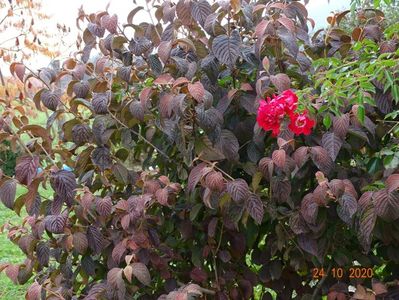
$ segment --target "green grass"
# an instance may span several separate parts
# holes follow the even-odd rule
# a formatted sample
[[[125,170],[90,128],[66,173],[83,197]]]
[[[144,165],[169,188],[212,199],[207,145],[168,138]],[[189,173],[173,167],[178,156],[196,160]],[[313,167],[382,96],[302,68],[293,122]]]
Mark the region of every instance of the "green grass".
[[[24,261],[25,257],[24,253],[20,250],[18,246],[14,244],[9,240],[7,236],[8,232],[4,230],[4,232],[0,234],[0,262],[20,263]],[[24,299],[25,292],[29,284],[21,285],[16,285],[2,272],[0,275],[0,299],[5,300],[9,300]],[[20,217],[13,211],[7,208],[2,204],[0,204],[0,224],[2,225],[8,222],[14,224],[21,223],[23,218],[22,216]],[[17,191],[17,197],[26,191],[24,188],[19,188]]]
[[[10,241],[7,236],[8,232],[6,230],[0,234],[0,263],[8,262],[11,263],[22,263],[26,257],[19,247]],[[23,285],[16,285],[2,272],[0,275],[0,300],[16,300],[25,299],[25,292],[30,285],[31,281]],[[0,202],[0,226],[8,222],[15,224],[21,224],[23,217],[27,215],[24,207],[21,211],[21,216],[19,216],[13,211],[7,208]],[[44,127],[46,126],[47,117],[45,113],[40,113],[30,120],[30,124],[40,125]],[[22,187],[18,187],[17,192],[17,197],[26,192],[27,190]],[[46,196],[49,196],[49,192],[42,189],[39,193]],[[25,136],[22,138],[25,142],[30,138]]]

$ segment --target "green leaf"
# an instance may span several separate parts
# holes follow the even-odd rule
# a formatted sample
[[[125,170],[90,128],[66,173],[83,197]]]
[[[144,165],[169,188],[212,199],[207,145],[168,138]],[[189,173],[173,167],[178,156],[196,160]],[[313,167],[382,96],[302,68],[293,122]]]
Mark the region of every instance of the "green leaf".
[[[325,129],[329,129],[331,127],[332,121],[331,116],[330,114],[326,114],[323,119],[323,125],[327,128]]]
[[[395,111],[394,111],[388,114],[383,118],[385,119],[396,119],[396,118],[399,114],[399,110]]]
[[[381,159],[377,158],[372,158],[367,165],[368,173],[370,174],[374,174],[382,168],[382,166]]]
[[[392,94],[396,104],[399,102],[399,86],[397,85],[393,85],[391,88]]]
[[[357,110],[357,117],[362,124],[364,124],[365,118],[365,111],[364,106],[359,106]]]
[[[391,86],[394,85],[394,79],[391,73],[386,70],[384,71],[385,75],[385,76],[388,82]]]
[[[200,211],[203,206],[202,203],[198,203],[191,209],[190,214],[190,220],[193,221],[194,221]]]
[[[363,81],[361,83],[360,81],[360,86],[363,90],[371,92],[375,92],[375,88],[373,84],[369,82]],[[366,79],[368,80],[367,77]]]
[[[395,169],[399,164],[399,158],[397,156],[391,155],[389,156],[387,156],[383,159],[384,167],[388,169]]]
[[[262,173],[260,172],[256,172],[253,176],[251,185],[254,192],[255,191],[258,189],[260,181],[261,181],[262,177]]]

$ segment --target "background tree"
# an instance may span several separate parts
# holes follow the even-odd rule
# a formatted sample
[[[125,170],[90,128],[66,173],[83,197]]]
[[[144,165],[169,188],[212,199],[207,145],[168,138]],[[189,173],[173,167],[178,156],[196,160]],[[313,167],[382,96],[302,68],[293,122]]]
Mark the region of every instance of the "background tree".
[[[0,3],[0,7],[2,14],[0,17],[0,31],[3,37],[0,41],[0,56],[4,62],[10,63],[12,61],[28,61],[34,55],[40,54],[52,58],[58,56],[60,51],[55,48],[62,42],[62,35],[70,30],[63,25],[59,24],[57,26],[61,35],[57,37],[57,40],[53,40],[53,35],[49,34],[44,21],[50,17],[43,12],[41,1],[33,0],[12,0],[8,1],[2,0]]]

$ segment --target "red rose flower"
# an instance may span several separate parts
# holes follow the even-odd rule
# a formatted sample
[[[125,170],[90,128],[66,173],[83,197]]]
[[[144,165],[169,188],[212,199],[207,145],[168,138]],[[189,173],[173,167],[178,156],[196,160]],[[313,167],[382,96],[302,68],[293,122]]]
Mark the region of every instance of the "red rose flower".
[[[271,101],[269,97],[267,100],[261,100],[258,110],[257,121],[259,125],[266,131],[272,131],[272,136],[277,136],[280,131],[280,125],[281,121],[284,117],[285,113],[285,107],[281,100],[272,99]]]
[[[303,134],[308,135],[310,134],[312,129],[315,125],[315,121],[309,118],[308,116],[308,112],[306,110],[300,114],[296,113],[291,113],[290,116],[290,120],[291,122],[288,127],[294,134],[298,135]]]
[[[290,90],[285,90],[283,93],[278,96],[279,97],[283,98],[285,102],[285,110],[287,114],[289,114],[293,112],[297,109],[297,106],[298,98],[296,94]]]
[[[297,107],[297,103],[298,99],[295,93],[290,90],[286,90],[279,95],[272,98],[274,99],[267,98],[267,100],[261,100],[260,105],[258,110],[257,121],[262,128],[267,131],[272,131],[272,135],[275,136],[279,135],[281,122],[284,119],[285,115],[292,113]]]
[[[298,98],[296,94],[290,90],[286,90],[279,95],[272,98],[274,99],[267,98],[267,100],[261,100],[258,110],[257,121],[262,128],[267,131],[272,131],[272,136],[277,136],[279,133],[281,124],[286,115],[290,117],[290,123],[288,127],[294,134],[298,135],[302,134],[309,135],[312,129],[315,125],[315,121],[308,117],[308,112],[296,113]]]

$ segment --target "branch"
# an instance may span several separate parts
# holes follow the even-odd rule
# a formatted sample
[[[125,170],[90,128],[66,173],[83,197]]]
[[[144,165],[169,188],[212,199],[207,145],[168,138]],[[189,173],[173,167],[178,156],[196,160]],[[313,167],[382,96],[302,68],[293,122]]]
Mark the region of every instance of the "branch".
[[[24,33],[22,33],[18,35],[7,39],[1,42],[0,41],[0,45],[2,45],[8,42],[9,41],[10,41],[22,36],[26,36],[28,34]]]
[[[37,74],[25,64],[24,63],[25,68],[37,79],[43,83],[50,91],[51,89],[51,87]]]
[[[154,21],[153,17],[151,13],[151,11],[148,4],[149,1],[145,1],[146,3],[146,9],[148,10],[146,10],[149,15],[152,25],[153,25],[159,39],[162,40],[157,28]]]
[[[156,150],[158,153],[165,157],[168,161],[169,163],[171,160],[171,158],[164,152],[152,143],[139,133],[129,127],[126,124],[122,123],[108,108],[108,111],[112,118],[119,124],[123,127],[127,129],[134,134],[144,141],[146,143]]]
[[[203,159],[199,157],[197,159],[203,162],[207,163],[211,165],[213,165],[213,167],[222,173],[228,178],[229,178],[229,179],[234,181],[235,179],[227,173],[217,166],[216,165],[217,162],[211,162],[207,160]]]
[[[318,283],[312,295],[312,300],[320,299],[320,297],[318,297],[318,294],[324,283],[327,278],[327,276],[328,275],[322,277],[322,278]],[[330,262],[326,274],[328,274],[330,273],[332,267],[331,260]]]
[[[197,290],[205,294],[214,295],[216,294],[215,291],[200,287],[199,285],[197,289],[199,289]],[[187,285],[179,281],[177,282],[180,287],[186,286]]]
[[[52,90],[50,86],[37,74],[32,70],[24,64],[25,68],[29,71],[30,71],[33,76],[37,79],[41,81],[50,91]],[[59,102],[60,103],[61,103],[64,108],[65,108],[67,113],[70,113],[74,115],[76,117],[74,118],[79,118],[79,117],[76,113],[72,111],[64,104],[61,98]]]
[[[0,25],[7,19],[8,15],[7,13],[1,20],[0,23]]]

